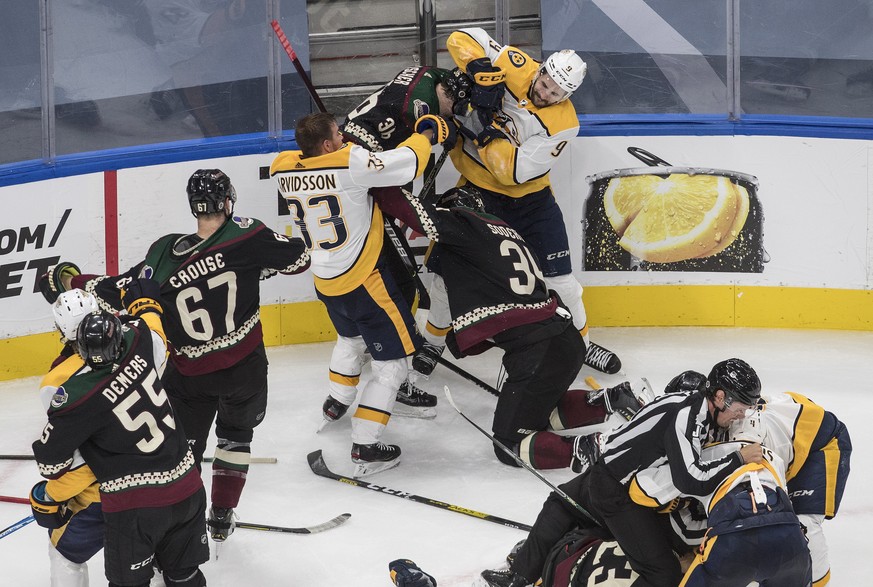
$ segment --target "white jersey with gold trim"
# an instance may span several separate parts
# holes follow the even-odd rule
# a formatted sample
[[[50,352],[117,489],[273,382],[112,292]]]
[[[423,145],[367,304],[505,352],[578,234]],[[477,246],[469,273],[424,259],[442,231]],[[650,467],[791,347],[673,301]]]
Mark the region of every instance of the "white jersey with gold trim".
[[[373,270],[382,247],[383,235],[383,220],[381,212],[368,192],[368,188],[394,186],[406,184],[422,173],[430,153],[430,140],[419,134],[414,134],[396,149],[375,153],[349,143],[337,151],[319,156],[304,158],[300,150],[281,152],[272,163],[270,175],[276,178],[280,192],[288,204],[296,227],[311,253],[311,269],[315,277],[316,289],[327,295],[341,295],[358,287]]]

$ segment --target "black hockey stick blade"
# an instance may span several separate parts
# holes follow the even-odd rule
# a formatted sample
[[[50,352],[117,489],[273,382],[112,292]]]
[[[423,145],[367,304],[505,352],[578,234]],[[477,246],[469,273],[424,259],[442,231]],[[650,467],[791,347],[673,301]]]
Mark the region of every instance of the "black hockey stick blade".
[[[469,516],[505,526],[530,532],[531,526],[510,520],[421,496],[356,479],[343,476],[335,473],[328,468],[323,458],[321,449],[310,453],[307,457],[310,467],[315,474],[330,479],[336,480],[349,485],[371,490],[396,497]]]
[[[447,359],[441,356],[437,358],[438,363],[478,386],[493,395],[499,397],[500,393],[497,389],[481,380]]]
[[[565,492],[547,479],[540,473],[523,460],[512,450],[506,446],[472,420],[461,411],[452,398],[451,392],[448,386],[444,386],[444,392],[450,404],[457,413],[484,435],[497,447],[512,458],[522,467],[530,472],[547,485],[558,495],[566,501],[571,506],[577,509],[578,511],[591,520],[596,522],[595,518],[583,507],[574,500]]]
[[[436,178],[442,167],[448,157],[450,150],[443,147],[443,151],[427,177],[424,181],[422,189],[419,194],[419,199],[427,199],[429,193],[435,182]],[[448,124],[453,124],[450,120]]]
[[[312,526],[302,527],[285,527],[237,521],[235,525],[237,528],[284,533],[305,534],[312,534],[321,532],[335,528],[345,523],[351,517],[351,513],[344,513],[326,522]]]

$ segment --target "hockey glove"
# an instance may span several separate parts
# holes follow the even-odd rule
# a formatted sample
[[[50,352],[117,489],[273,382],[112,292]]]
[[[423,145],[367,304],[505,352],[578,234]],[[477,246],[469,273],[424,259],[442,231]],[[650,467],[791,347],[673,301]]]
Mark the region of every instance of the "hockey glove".
[[[73,513],[67,506],[66,502],[58,502],[51,500],[46,491],[46,487],[47,481],[41,481],[34,486],[30,493],[30,500],[34,518],[38,525],[50,529],[56,529],[61,527],[69,521]]]
[[[490,113],[499,109],[502,103],[506,88],[505,83],[506,73],[504,69],[494,66],[488,58],[485,57],[468,62],[467,67],[467,72],[473,80],[474,84],[471,94],[471,105],[483,119],[483,113]]]
[[[489,124],[478,134],[476,141],[478,148],[481,149],[487,146],[492,141],[496,139],[507,139],[507,137],[503,131],[493,124]]]
[[[415,126],[415,131],[421,133],[427,130],[432,130],[431,145],[440,144],[445,148],[449,150],[453,148],[457,140],[457,129],[454,121],[448,121],[438,115],[426,114],[417,119]]]
[[[395,586],[400,587],[436,587],[437,583],[435,578],[421,570],[413,561],[406,559],[399,559],[389,563],[389,570],[391,579]]]
[[[63,278],[67,277],[71,278],[80,275],[81,271],[75,264],[67,262],[61,262],[50,268],[47,272],[40,276],[38,283],[41,293],[48,302],[52,304],[58,299],[59,295],[68,290],[63,282]]]
[[[130,315],[137,316],[150,311],[162,314],[162,308],[160,304],[160,287],[158,283],[152,279],[146,278],[133,279],[121,291],[121,300]]]

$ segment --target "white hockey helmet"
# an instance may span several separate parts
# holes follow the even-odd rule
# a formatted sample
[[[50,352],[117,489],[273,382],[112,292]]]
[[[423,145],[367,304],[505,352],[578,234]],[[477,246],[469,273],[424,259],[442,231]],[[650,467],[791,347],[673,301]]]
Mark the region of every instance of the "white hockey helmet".
[[[52,307],[52,311],[56,326],[66,340],[72,341],[76,340],[77,330],[80,323],[85,316],[99,309],[96,298],[91,294],[80,289],[73,289],[60,294]]]
[[[587,64],[572,50],[566,49],[551,54],[543,63],[540,69],[540,73],[545,72],[566,94],[561,101],[568,99],[572,93],[578,89],[582,82],[587,72]]]

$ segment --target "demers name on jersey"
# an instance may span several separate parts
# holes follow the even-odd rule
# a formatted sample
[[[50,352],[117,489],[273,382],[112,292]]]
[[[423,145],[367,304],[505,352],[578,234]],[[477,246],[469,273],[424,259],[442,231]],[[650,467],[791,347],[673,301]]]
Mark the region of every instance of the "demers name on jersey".
[[[278,178],[280,190],[284,193],[289,194],[298,192],[336,190],[337,184],[336,175],[332,173],[319,173],[317,174],[296,174],[288,176],[281,176]]]
[[[128,389],[138,383],[138,378],[148,369],[148,362],[138,354],[135,354],[129,363],[122,368],[102,391],[102,395],[114,404]]]
[[[404,85],[409,85],[415,78],[416,74],[420,71],[420,67],[408,67],[402,71],[394,78],[393,83],[396,83]]]
[[[214,255],[210,255],[185,266],[172,276],[170,277],[169,282],[172,287],[178,289],[200,277],[207,275],[209,273],[218,271],[222,269],[226,266],[222,253],[217,253]]]

